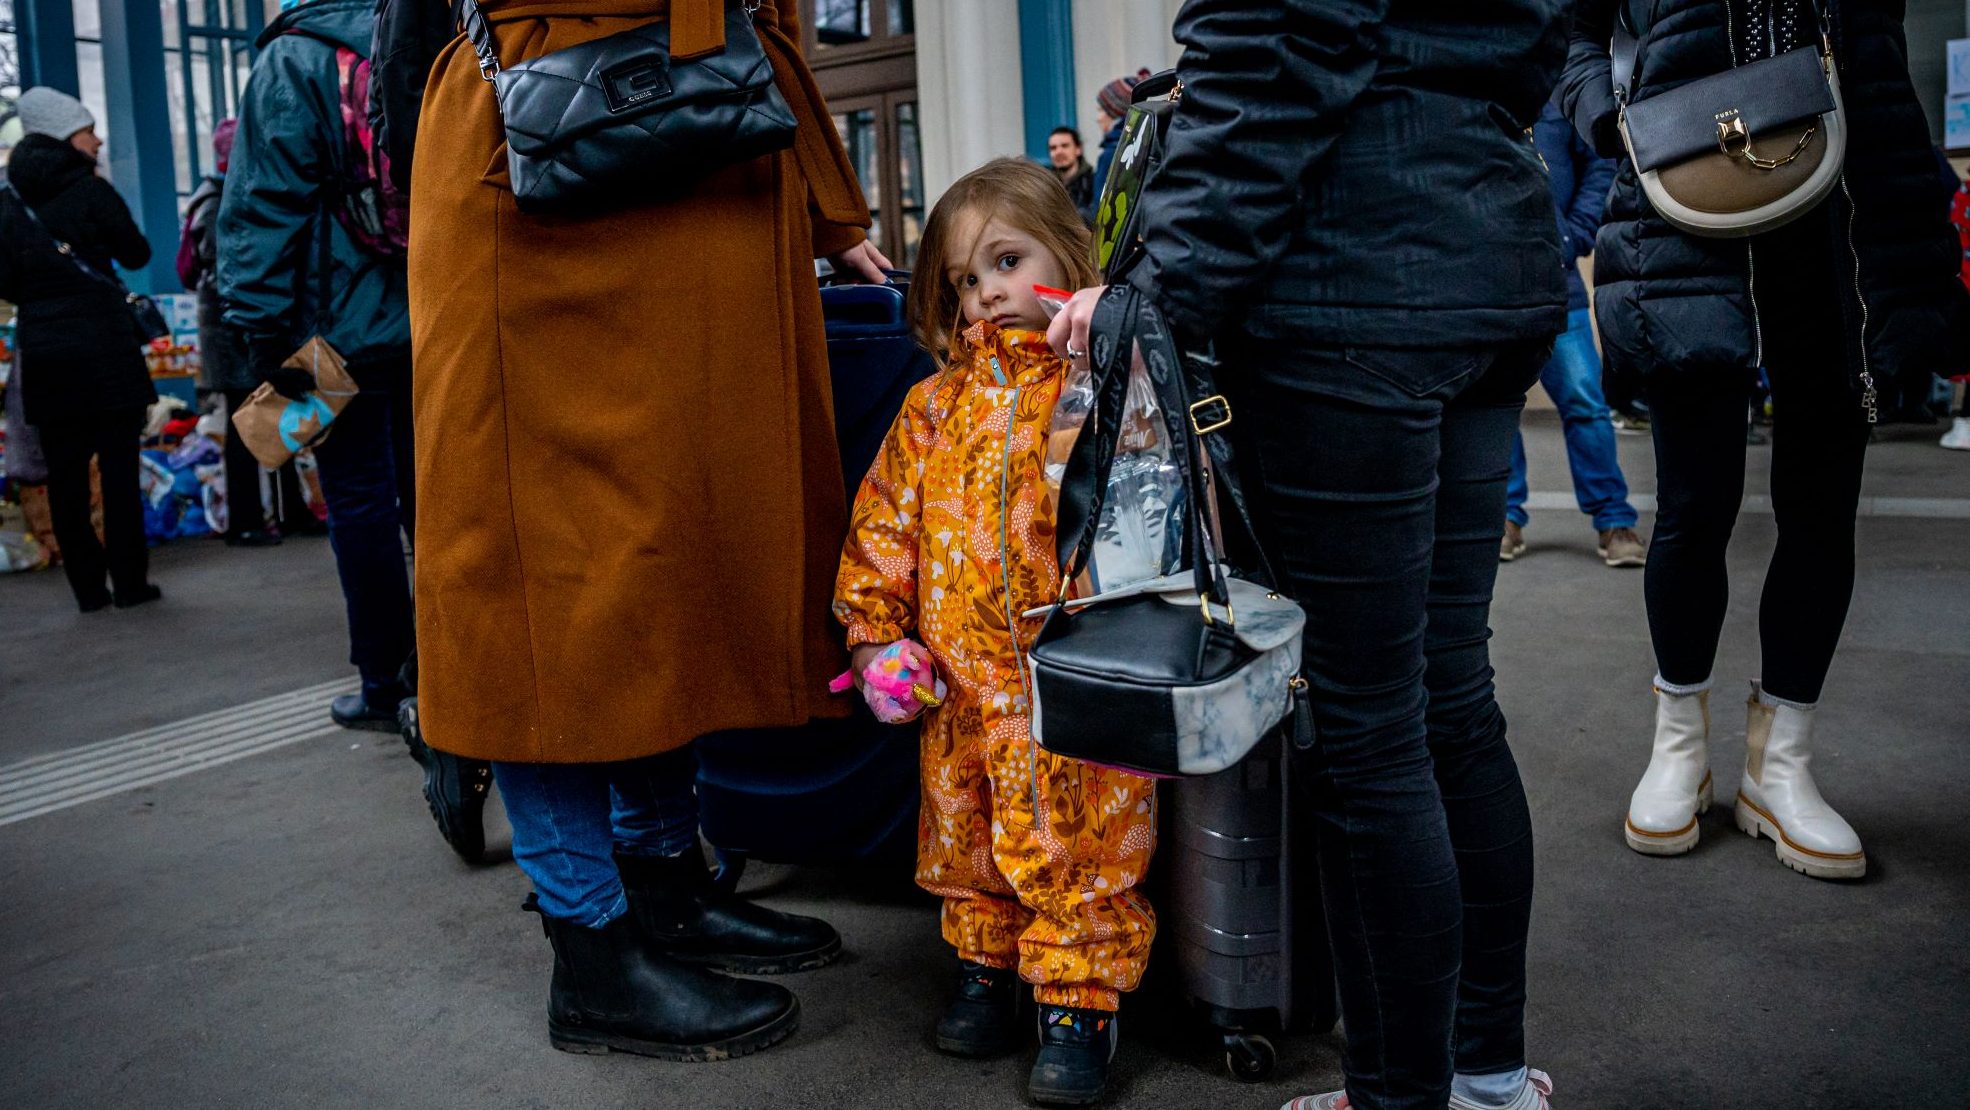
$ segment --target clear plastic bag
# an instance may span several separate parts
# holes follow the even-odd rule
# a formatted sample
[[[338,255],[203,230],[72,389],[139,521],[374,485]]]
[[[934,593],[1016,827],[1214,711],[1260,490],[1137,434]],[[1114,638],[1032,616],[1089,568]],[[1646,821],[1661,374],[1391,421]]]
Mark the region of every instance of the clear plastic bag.
[[[1164,421],[1164,414],[1144,366],[1138,357],[1131,370],[1110,477],[1087,569],[1076,584],[1077,596],[1087,597],[1174,573],[1183,565],[1186,488]],[[1095,405],[1092,374],[1084,362],[1075,362],[1066,377],[1050,423],[1045,456],[1045,479],[1057,502],[1069,456]],[[1036,287],[1050,316],[1056,309]]]

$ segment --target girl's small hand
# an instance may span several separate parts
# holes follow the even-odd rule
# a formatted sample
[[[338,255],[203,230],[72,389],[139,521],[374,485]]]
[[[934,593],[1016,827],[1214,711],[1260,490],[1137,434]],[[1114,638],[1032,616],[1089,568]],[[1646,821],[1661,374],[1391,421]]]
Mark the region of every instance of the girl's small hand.
[[[866,239],[847,250],[827,258],[838,276],[853,279],[864,280],[872,284],[886,284],[889,279],[885,271],[894,268],[889,259],[878,250],[872,241]]]
[[[941,705],[947,693],[946,685],[937,675],[934,659],[928,649],[908,638],[886,645],[861,645],[855,649],[849,675],[875,716],[885,724],[901,724],[917,718],[925,709]],[[844,690],[847,685],[838,680],[833,689]]]
[[[1091,323],[1097,303],[1106,290],[1106,285],[1082,290],[1074,294],[1067,304],[1052,321],[1047,332],[1049,344],[1058,355],[1071,361],[1080,362],[1088,359]]]

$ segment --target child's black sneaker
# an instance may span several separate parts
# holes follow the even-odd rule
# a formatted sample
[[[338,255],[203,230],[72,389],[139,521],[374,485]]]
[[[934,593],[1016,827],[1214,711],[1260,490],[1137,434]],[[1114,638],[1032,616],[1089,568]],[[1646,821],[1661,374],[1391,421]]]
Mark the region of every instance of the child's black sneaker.
[[[1029,1080],[1029,1096],[1041,1105],[1082,1106],[1097,1103],[1105,1096],[1110,1062],[1118,1044],[1117,1015],[1107,1011],[1050,1005],[1040,1006],[1040,1049]]]
[[[1019,1002],[1025,990],[1015,970],[994,968],[969,961],[961,961],[958,992],[935,1028],[935,1044],[940,1051],[958,1056],[980,1058],[1008,1054],[1018,1047],[1020,1037]]]

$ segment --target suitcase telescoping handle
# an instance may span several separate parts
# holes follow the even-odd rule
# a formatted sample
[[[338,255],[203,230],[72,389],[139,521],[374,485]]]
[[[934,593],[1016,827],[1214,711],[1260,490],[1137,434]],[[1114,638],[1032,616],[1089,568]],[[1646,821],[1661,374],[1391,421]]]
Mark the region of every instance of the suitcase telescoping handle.
[[[881,338],[908,333],[904,299],[910,279],[908,271],[887,271],[891,281],[888,285],[834,283],[832,278],[823,279],[822,286],[826,329],[830,339]]]

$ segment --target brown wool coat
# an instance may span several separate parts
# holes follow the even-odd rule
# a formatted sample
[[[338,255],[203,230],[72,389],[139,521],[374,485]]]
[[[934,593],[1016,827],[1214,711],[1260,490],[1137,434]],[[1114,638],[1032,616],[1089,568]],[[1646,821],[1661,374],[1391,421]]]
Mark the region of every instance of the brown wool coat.
[[[434,746],[462,755],[508,761],[615,761],[667,751],[715,729],[792,725],[832,711],[825,683],[843,665],[828,606],[845,516],[813,259],[859,243],[871,219],[833,126],[800,56],[795,4],[766,0],[755,20],[801,128],[795,149],[716,173],[687,199],[567,219],[521,215],[506,187],[496,103],[463,39],[439,55],[425,98],[413,179],[410,272],[419,502],[416,577],[422,725]],[[714,50],[723,37],[721,0],[483,0],[504,65],[670,16],[678,56]]]

